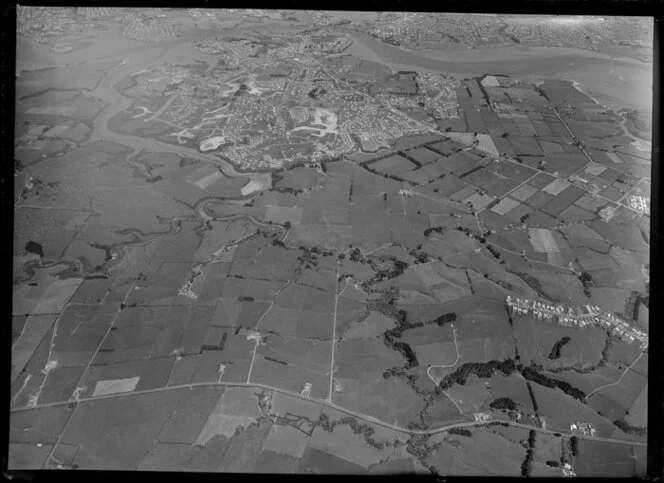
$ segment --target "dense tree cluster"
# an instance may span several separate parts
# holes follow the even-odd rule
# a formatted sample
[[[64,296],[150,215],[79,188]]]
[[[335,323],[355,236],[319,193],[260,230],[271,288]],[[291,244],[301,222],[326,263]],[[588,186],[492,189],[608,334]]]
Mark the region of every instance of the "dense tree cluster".
[[[224,350],[225,345],[227,338],[228,333],[223,333],[222,337],[219,344],[217,345],[207,344],[203,344],[201,347],[201,352],[204,350],[216,350],[220,351]]]
[[[358,262],[362,260],[363,258],[362,254],[359,248],[356,247],[350,252],[349,256],[350,260],[354,262]]]
[[[569,336],[565,336],[555,343],[548,357],[551,360],[555,360],[560,358],[560,352],[562,347],[567,344],[571,340]]]
[[[528,440],[526,457],[523,462],[521,468],[521,475],[526,477],[531,475],[532,470],[532,464],[534,456],[534,448],[536,437],[536,433],[534,430],[530,430]]]
[[[32,253],[38,255],[38,256],[43,258],[44,255],[42,245],[31,240],[26,243],[25,248],[25,249],[28,253]]]
[[[331,421],[328,415],[323,412],[322,411],[316,424],[326,431],[331,433],[337,425],[349,425],[354,434],[361,434],[367,443],[374,448],[379,450],[391,445],[390,441],[378,441],[373,436],[375,432],[374,428],[372,426],[358,422],[354,417],[347,416],[335,421]]]
[[[595,286],[594,282],[590,273],[583,271],[578,277],[583,286],[584,295],[589,298],[591,297],[590,287]]]
[[[456,321],[457,319],[456,313],[452,312],[448,313],[446,313],[439,316],[435,318],[432,322],[437,324],[440,326],[446,325],[444,324],[449,323]]]
[[[526,384],[529,394],[533,408],[536,414],[540,411],[539,410],[537,402],[533,391],[530,382],[526,382]]]
[[[406,445],[406,449],[408,453],[416,457],[421,465],[433,472],[433,468],[428,464],[432,453],[438,450],[442,443],[441,441],[428,446],[428,435],[422,435],[414,434],[409,439]]]
[[[485,363],[473,362],[464,364],[452,373],[447,375],[439,384],[442,390],[446,390],[457,384],[464,385],[467,378],[471,375],[484,379],[492,377],[495,373],[501,373],[506,376],[519,372],[527,381],[531,381],[545,387],[560,389],[568,395],[584,403],[586,395],[585,393],[567,382],[549,377],[541,373],[541,367],[537,366],[525,366],[521,364],[515,365],[514,359],[507,359],[503,361],[492,360]],[[535,411],[538,411],[532,388],[528,385],[529,390]]]
[[[375,274],[369,282],[369,284],[378,282],[398,277],[400,275],[409,267],[408,263],[397,259],[393,256],[391,262],[392,267],[378,269]],[[375,262],[372,261],[371,264],[372,268],[376,269],[377,268]]]
[[[272,358],[268,356],[266,356],[262,357],[266,360],[277,363],[283,365],[288,365],[285,361],[277,360],[279,359]]]
[[[586,396],[584,392],[574,387],[566,381],[559,380],[548,377],[542,374],[532,367],[527,366],[520,368],[520,372],[525,379],[536,383],[542,386],[550,388],[556,388],[560,389],[568,395],[580,401],[584,401]]]
[[[492,246],[491,245],[487,245],[486,247],[489,252],[498,260],[501,258],[501,254]]]
[[[314,268],[318,266],[317,254],[319,250],[316,246],[311,249],[308,249],[303,246],[299,246],[302,253],[296,260],[307,269]]]
[[[431,233],[443,234],[445,232],[446,228],[447,227],[439,226],[441,227],[436,227],[428,228],[424,231],[424,235],[425,237],[429,237]]]
[[[645,436],[647,433],[647,429],[639,427],[632,426],[623,419],[620,419],[613,422],[615,426],[616,426],[624,432],[628,434],[632,434],[641,436]]]
[[[472,432],[470,430],[463,428],[450,428],[448,431],[449,434],[452,434],[461,436],[470,437],[472,436]]]
[[[578,454],[578,437],[573,435],[570,439],[570,450],[573,456],[577,456]]]
[[[410,369],[419,366],[419,363],[415,354],[415,353],[409,344],[395,340],[395,336],[389,333],[392,331],[387,331],[384,335],[384,340],[387,346],[392,349],[398,351],[406,360],[405,369]]]
[[[508,410],[513,411],[517,409],[517,404],[511,399],[506,397],[503,397],[496,399],[488,405],[493,409]]]
[[[464,364],[454,372],[448,375],[441,381],[440,386],[444,391],[456,384],[464,385],[468,376],[474,375],[480,378],[489,378],[499,372],[508,375],[512,374],[515,370],[515,364],[513,359],[507,359],[503,361],[493,360],[485,363],[473,362]]]
[[[427,263],[430,261],[430,257],[426,252],[422,250],[418,247],[417,249],[413,249],[409,251],[409,255],[413,256],[416,260],[416,262],[421,264],[423,263]]]

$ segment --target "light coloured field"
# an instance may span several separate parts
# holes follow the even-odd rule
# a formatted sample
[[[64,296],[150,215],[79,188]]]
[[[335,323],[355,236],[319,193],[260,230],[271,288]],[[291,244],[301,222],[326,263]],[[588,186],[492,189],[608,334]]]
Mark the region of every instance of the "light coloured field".
[[[458,141],[466,145],[472,144],[476,139],[473,133],[459,132],[446,132],[445,135],[450,138]]]
[[[97,381],[93,395],[94,396],[101,396],[105,395],[129,392],[134,390],[141,376],[135,377],[111,380],[103,380]]]
[[[58,313],[63,310],[68,301],[84,280],[81,278],[71,278],[69,279],[53,281],[33,310],[31,314],[41,314]]]
[[[502,199],[502,200],[490,210],[499,215],[504,215],[511,210],[519,206],[519,202],[507,197]]]
[[[619,164],[623,163],[622,159],[615,153],[611,152],[607,152],[606,154],[614,163]]]
[[[253,193],[263,189],[263,184],[258,181],[251,179],[246,185],[242,187],[241,192],[243,196],[246,196]]]
[[[230,387],[225,390],[198,437],[195,444],[200,445],[204,445],[216,435],[223,435],[229,438],[233,436],[237,427],[246,427],[253,423],[261,413],[257,403],[254,390],[237,387]]]
[[[555,196],[560,193],[570,185],[568,182],[560,179],[555,179],[555,180],[543,188],[541,190]]]
[[[32,315],[27,319],[21,335],[16,341],[12,349],[12,357],[11,355],[12,364],[11,381],[14,382],[21,373],[40,343],[42,339],[47,333],[57,317],[56,313],[47,315]]]
[[[530,241],[535,251],[547,253],[556,252],[560,251],[554,239],[551,231],[547,229],[529,228],[529,235]]]
[[[607,167],[599,164],[592,163],[584,169],[585,172],[594,176],[598,176],[607,169]]]
[[[223,176],[220,171],[215,171],[201,178],[194,182],[195,185],[201,189],[205,189],[209,187],[216,182],[222,178]]]
[[[476,193],[462,201],[465,203],[470,203],[474,209],[479,211],[483,209],[495,199],[495,198],[489,195],[481,195],[478,193]]]
[[[477,134],[477,139],[479,143],[478,148],[490,154],[495,156],[499,156],[499,153],[490,135],[484,134]]]
[[[539,190],[527,184],[525,184],[513,192],[509,195],[520,201],[524,201],[534,194]]]

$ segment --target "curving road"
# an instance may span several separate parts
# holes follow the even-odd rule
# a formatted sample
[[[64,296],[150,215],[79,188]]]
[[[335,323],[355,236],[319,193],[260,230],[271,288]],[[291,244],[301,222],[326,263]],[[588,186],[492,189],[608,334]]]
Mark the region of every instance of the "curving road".
[[[398,432],[413,435],[433,435],[449,431],[454,428],[458,428],[482,426],[492,422],[506,423],[510,426],[554,435],[558,434],[568,436],[573,436],[568,432],[551,430],[511,421],[469,421],[441,426],[437,428],[425,430],[410,429],[382,421],[374,417],[345,408],[327,400],[310,398],[302,395],[298,392],[289,391],[268,384],[233,382],[211,382],[207,383],[195,383],[138,391],[134,391],[130,393],[120,393],[94,397],[87,397],[76,399],[76,402],[88,402],[121,397],[129,397],[139,395],[164,392],[181,389],[191,389],[197,387],[224,386],[258,388],[288,395],[299,399],[317,403],[355,417]],[[583,435],[575,435],[580,439],[635,446],[646,447],[648,443],[620,439]],[[55,407],[72,404],[72,400],[52,403],[40,404],[34,406],[11,409],[11,413],[15,413],[43,408]]]
[[[156,62],[168,53],[168,48],[158,47],[150,50],[155,50],[155,56],[148,60],[128,61],[111,69],[92,94],[108,103],[107,107],[99,114],[95,121],[91,141],[107,140],[126,145],[134,149],[132,156],[143,149],[157,152],[174,153],[211,162],[218,166],[228,177],[245,177],[258,182],[265,190],[270,184],[270,175],[266,173],[238,173],[231,164],[213,155],[200,152],[184,146],[170,145],[151,139],[114,132],[108,128],[108,122],[116,115],[127,110],[133,102],[116,91],[112,86],[128,75],[142,69],[145,65]],[[210,386],[235,386],[260,388],[282,393],[301,399],[315,402],[358,418],[402,433],[421,435],[432,435],[448,431],[453,428],[482,426],[488,423],[479,421],[462,422],[425,430],[409,429],[339,406],[330,400],[313,400],[298,393],[265,384],[229,382],[216,382],[212,383],[197,383],[94,397],[79,398],[76,402],[83,402],[161,392],[187,388]],[[220,201],[212,198],[205,198],[198,201],[196,208],[197,219],[206,220],[210,219],[221,220],[245,217],[260,226],[278,227],[286,231],[283,226],[266,224],[249,215],[233,215],[221,218],[214,218],[204,213],[205,204]],[[610,438],[606,438],[578,435],[579,439],[584,439],[645,447],[646,443]],[[505,421],[509,426],[553,434],[571,434],[527,425],[511,421]],[[68,405],[70,400],[12,409],[12,413],[49,407]],[[171,236],[175,233],[177,219],[173,219],[169,232],[157,235],[158,237]],[[155,239],[151,238],[137,242],[129,242],[125,245],[148,243]]]

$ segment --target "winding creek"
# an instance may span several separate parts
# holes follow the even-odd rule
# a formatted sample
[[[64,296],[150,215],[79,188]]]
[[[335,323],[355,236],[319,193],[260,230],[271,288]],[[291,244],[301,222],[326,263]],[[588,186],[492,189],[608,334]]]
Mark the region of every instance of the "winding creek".
[[[131,107],[132,100],[124,96],[114,88],[115,84],[127,77],[162,59],[169,51],[168,47],[158,47],[142,51],[140,60],[128,57],[111,69],[94,90],[90,94],[105,101],[109,105],[96,117],[89,142],[108,141],[119,143],[134,149],[127,157],[128,161],[143,150],[161,153],[173,153],[186,157],[198,159],[214,164],[228,177],[240,177],[249,179],[260,187],[252,194],[252,197],[271,187],[271,173],[238,172],[232,164],[211,154],[203,153],[189,147],[166,144],[153,139],[115,132],[108,128],[109,120]],[[128,247],[146,245],[157,240],[177,235],[180,231],[180,221],[230,221],[241,218],[247,219],[257,226],[269,226],[249,215],[234,215],[219,218],[211,217],[204,211],[207,204],[224,202],[223,198],[207,197],[199,199],[194,208],[194,217],[177,217],[169,220],[170,226],[169,231],[148,235],[141,234],[133,240],[116,244],[108,248],[112,257],[106,264],[107,270],[115,269],[122,265],[124,249]],[[149,58],[145,57],[146,52],[153,54]],[[70,261],[60,260],[59,263],[66,263]]]
[[[183,37],[160,46],[129,49],[120,54],[107,54],[100,57],[123,59],[113,66],[90,94],[106,102],[107,106],[95,119],[89,142],[106,140],[127,146],[133,150],[127,158],[128,162],[143,150],[160,153],[174,153],[184,157],[194,158],[216,165],[226,176],[246,178],[259,188],[244,201],[271,187],[271,174],[263,172],[238,172],[232,164],[212,154],[202,152],[185,146],[160,142],[154,139],[116,132],[109,129],[110,119],[132,107],[132,101],[116,90],[114,85],[135,73],[139,72],[163,59],[175,45],[192,39]],[[476,52],[447,53],[438,58],[427,57],[425,53],[407,51],[384,43],[362,32],[342,28],[356,43],[355,54],[385,63],[395,68],[415,67],[419,69],[463,73],[474,75],[486,72],[488,67],[485,59],[480,63]],[[542,48],[522,48],[504,53],[505,58],[489,63],[514,76],[534,73],[547,74],[561,64],[572,64],[577,61],[610,63],[614,66],[626,61],[595,53],[578,52],[573,49],[561,49],[553,54],[556,60],[542,58]],[[205,208],[208,204],[230,202],[222,198],[204,197],[195,204],[193,217],[182,217],[166,220],[171,224],[168,231],[149,234],[138,233],[133,240],[113,245],[107,248],[107,254],[113,254],[106,266],[109,270],[122,264],[124,248],[131,246],[146,245],[158,239],[178,235],[181,221],[230,221],[240,218],[249,219],[255,226],[276,226],[264,224],[251,216],[242,214],[216,218],[207,214]],[[623,119],[620,125],[625,134],[636,143],[644,142],[629,132]],[[276,25],[246,25],[244,29],[274,28]],[[62,259],[55,262],[71,265],[76,262],[70,259]],[[283,30],[294,30],[291,26],[279,25]],[[627,58],[633,69],[636,61]],[[208,72],[213,65],[209,62]],[[643,64],[640,69],[648,69]]]

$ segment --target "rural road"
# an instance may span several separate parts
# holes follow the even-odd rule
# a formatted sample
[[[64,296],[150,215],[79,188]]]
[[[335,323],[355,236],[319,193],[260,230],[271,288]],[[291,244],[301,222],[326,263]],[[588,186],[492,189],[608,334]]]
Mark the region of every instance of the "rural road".
[[[85,402],[91,402],[99,400],[165,392],[181,389],[191,389],[197,387],[226,386],[231,387],[246,387],[264,389],[320,404],[374,424],[403,433],[417,435],[432,435],[448,431],[454,428],[466,428],[486,425],[491,422],[473,421],[452,424],[426,430],[412,430],[382,421],[376,418],[341,407],[332,402],[305,397],[299,393],[286,390],[265,384],[233,382],[210,382],[208,383],[196,383],[152,389],[127,393],[121,393],[95,397],[88,397],[77,399],[76,403]],[[580,439],[634,446],[647,447],[647,443],[620,439],[581,435],[575,435]],[[573,436],[568,432],[551,430],[527,425],[511,421],[499,421],[510,426],[554,435],[559,434],[567,436]],[[74,403],[70,401],[48,403],[27,407],[11,409],[11,413],[42,409],[42,408],[63,406]]]
[[[456,366],[460,358],[460,354],[458,349],[457,336],[457,329],[453,327],[454,346],[455,344],[456,357],[455,361],[451,364],[446,365],[438,364],[430,365],[427,370],[427,374],[434,384],[438,385],[440,381],[436,381],[432,375],[431,376],[430,370],[435,367],[442,368],[448,368]]]
[[[646,352],[641,352],[637,358],[627,367],[621,375],[615,382],[604,385],[596,388],[589,393],[586,397],[587,400],[594,394],[602,389],[620,384],[620,383],[629,370],[631,370],[633,366],[637,364],[637,363]]]

